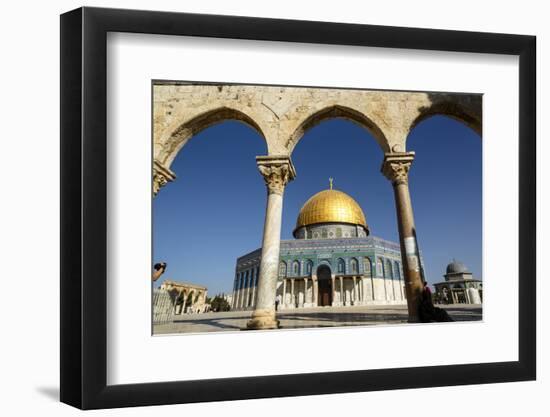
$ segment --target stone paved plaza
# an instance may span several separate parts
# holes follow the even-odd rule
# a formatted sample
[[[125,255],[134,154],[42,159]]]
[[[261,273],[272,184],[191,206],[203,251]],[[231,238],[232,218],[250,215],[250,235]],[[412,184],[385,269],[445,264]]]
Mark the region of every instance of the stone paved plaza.
[[[390,306],[340,307],[326,307],[295,310],[287,310],[279,312],[278,317],[282,329],[351,326],[401,324],[407,322],[407,305]],[[230,331],[238,331],[246,328],[246,323],[250,318],[253,311],[232,311],[218,313],[188,314],[175,316],[172,323],[161,324],[154,327],[154,334],[192,333]],[[455,321],[477,321],[482,320],[482,309],[481,305],[456,304],[452,305],[438,306],[445,309]]]

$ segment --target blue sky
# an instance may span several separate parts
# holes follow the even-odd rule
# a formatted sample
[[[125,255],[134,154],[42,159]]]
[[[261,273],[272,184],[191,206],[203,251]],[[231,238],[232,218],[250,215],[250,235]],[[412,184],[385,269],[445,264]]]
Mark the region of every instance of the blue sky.
[[[265,213],[266,189],[255,163],[255,156],[266,154],[265,142],[252,128],[235,121],[227,121],[204,130],[191,139],[178,155],[170,168],[178,175],[176,181],[165,186],[153,201],[154,262],[165,261],[169,265],[163,278],[193,282],[207,286],[210,295],[231,291],[237,257],[260,247]],[[416,152],[416,158],[410,172],[409,181],[419,246],[423,256],[427,281],[431,283],[441,281],[446,265],[454,258],[463,261],[476,277],[482,278],[482,169],[481,140],[477,134],[459,122],[442,116],[436,116],[423,121],[409,135],[407,148]],[[392,187],[379,171],[384,154],[368,131],[346,120],[332,119],[321,123],[307,132],[295,148],[292,157],[298,177],[286,187],[283,212],[282,239],[292,239],[292,232],[300,208],[310,196],[328,187],[328,177],[334,177],[334,187],[351,195],[362,207],[373,235],[398,242],[398,236]]]

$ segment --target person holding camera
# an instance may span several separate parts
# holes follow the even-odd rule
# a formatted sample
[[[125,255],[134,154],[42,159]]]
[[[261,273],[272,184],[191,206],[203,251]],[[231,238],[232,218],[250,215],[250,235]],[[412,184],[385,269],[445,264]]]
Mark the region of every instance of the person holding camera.
[[[164,262],[160,262],[162,263],[156,263],[154,266],[154,270],[152,276],[153,283],[154,282],[156,282],[166,270],[167,264]]]

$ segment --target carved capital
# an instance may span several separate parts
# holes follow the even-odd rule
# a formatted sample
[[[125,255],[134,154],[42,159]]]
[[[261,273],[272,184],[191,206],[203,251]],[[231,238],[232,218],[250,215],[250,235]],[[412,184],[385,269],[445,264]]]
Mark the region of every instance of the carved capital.
[[[256,157],[258,168],[264,179],[268,189],[269,194],[273,193],[282,195],[286,184],[295,178],[296,173],[293,164],[288,156],[260,156]]]
[[[169,169],[165,167],[161,164],[158,161],[154,160],[153,165],[153,185],[152,183],[153,191],[153,195],[156,196],[161,188],[169,182],[173,181],[176,177],[174,173]]]
[[[397,153],[386,153],[385,156],[381,171],[392,183],[393,185],[408,184],[408,174],[415,156],[414,152],[401,152]]]

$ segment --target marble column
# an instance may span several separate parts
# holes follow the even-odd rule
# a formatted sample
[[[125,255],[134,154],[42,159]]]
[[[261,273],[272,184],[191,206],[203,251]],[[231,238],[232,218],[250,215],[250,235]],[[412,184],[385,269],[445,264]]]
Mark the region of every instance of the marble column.
[[[292,308],[294,308],[296,307],[296,303],[294,290],[295,286],[295,280],[293,277],[291,280],[291,304]]]
[[[252,289],[251,306],[254,307],[255,305],[256,286],[256,278],[254,278],[252,285]]]
[[[283,306],[286,306],[286,282],[287,282],[286,278],[283,278],[283,289],[282,300],[281,302]]]
[[[359,279],[359,283],[361,290],[360,288],[361,298],[362,304],[366,304],[366,301],[368,301],[365,295],[369,293],[365,289],[365,281],[364,276],[360,276]]]
[[[308,278],[304,278],[304,291],[303,306],[304,308],[307,301]]]
[[[358,305],[359,299],[357,284],[357,281],[355,276],[353,276],[353,303],[354,305]]]
[[[313,306],[316,307],[318,306],[318,283],[317,278],[316,276],[312,276],[312,280],[313,284],[312,289],[312,298]]]
[[[246,309],[248,306],[248,300],[250,300],[250,280],[245,284],[247,284],[245,289],[244,290],[244,300],[243,307]]]
[[[232,296],[233,294],[232,298],[231,309],[233,310],[235,309],[236,299],[236,290],[238,282],[238,275],[236,275],[234,283],[233,291]]]
[[[394,193],[400,242],[402,261],[408,308],[409,322],[418,322],[418,309],[423,288],[421,273],[419,251],[416,237],[417,233],[415,228],[413,212],[408,183],[408,173],[414,159],[414,152],[400,152],[398,153],[386,153],[382,167],[383,174],[392,182]]]
[[[335,296],[336,294],[335,281],[335,277],[333,274],[331,277],[332,283],[331,287],[332,293],[332,305],[334,306],[336,302]]]
[[[239,306],[240,298],[240,292],[241,278],[241,274],[239,273],[238,277],[236,290],[235,293],[235,309],[239,309],[240,305]]]
[[[343,307],[345,304],[345,297],[343,281],[343,277],[341,276],[339,277],[340,287],[340,302]]]
[[[258,287],[257,303],[251,319],[247,324],[248,329],[272,329],[280,327],[276,318],[275,303],[276,291],[278,275],[283,198],[284,189],[287,183],[295,177],[295,171],[289,156],[261,156],[256,158],[259,170],[263,176],[266,184],[268,193],[262,245],[260,272]]]
[[[191,298],[190,298],[191,300],[189,308],[190,308],[192,314],[193,310],[193,309],[195,298],[195,292],[193,292],[195,291],[191,292]]]

